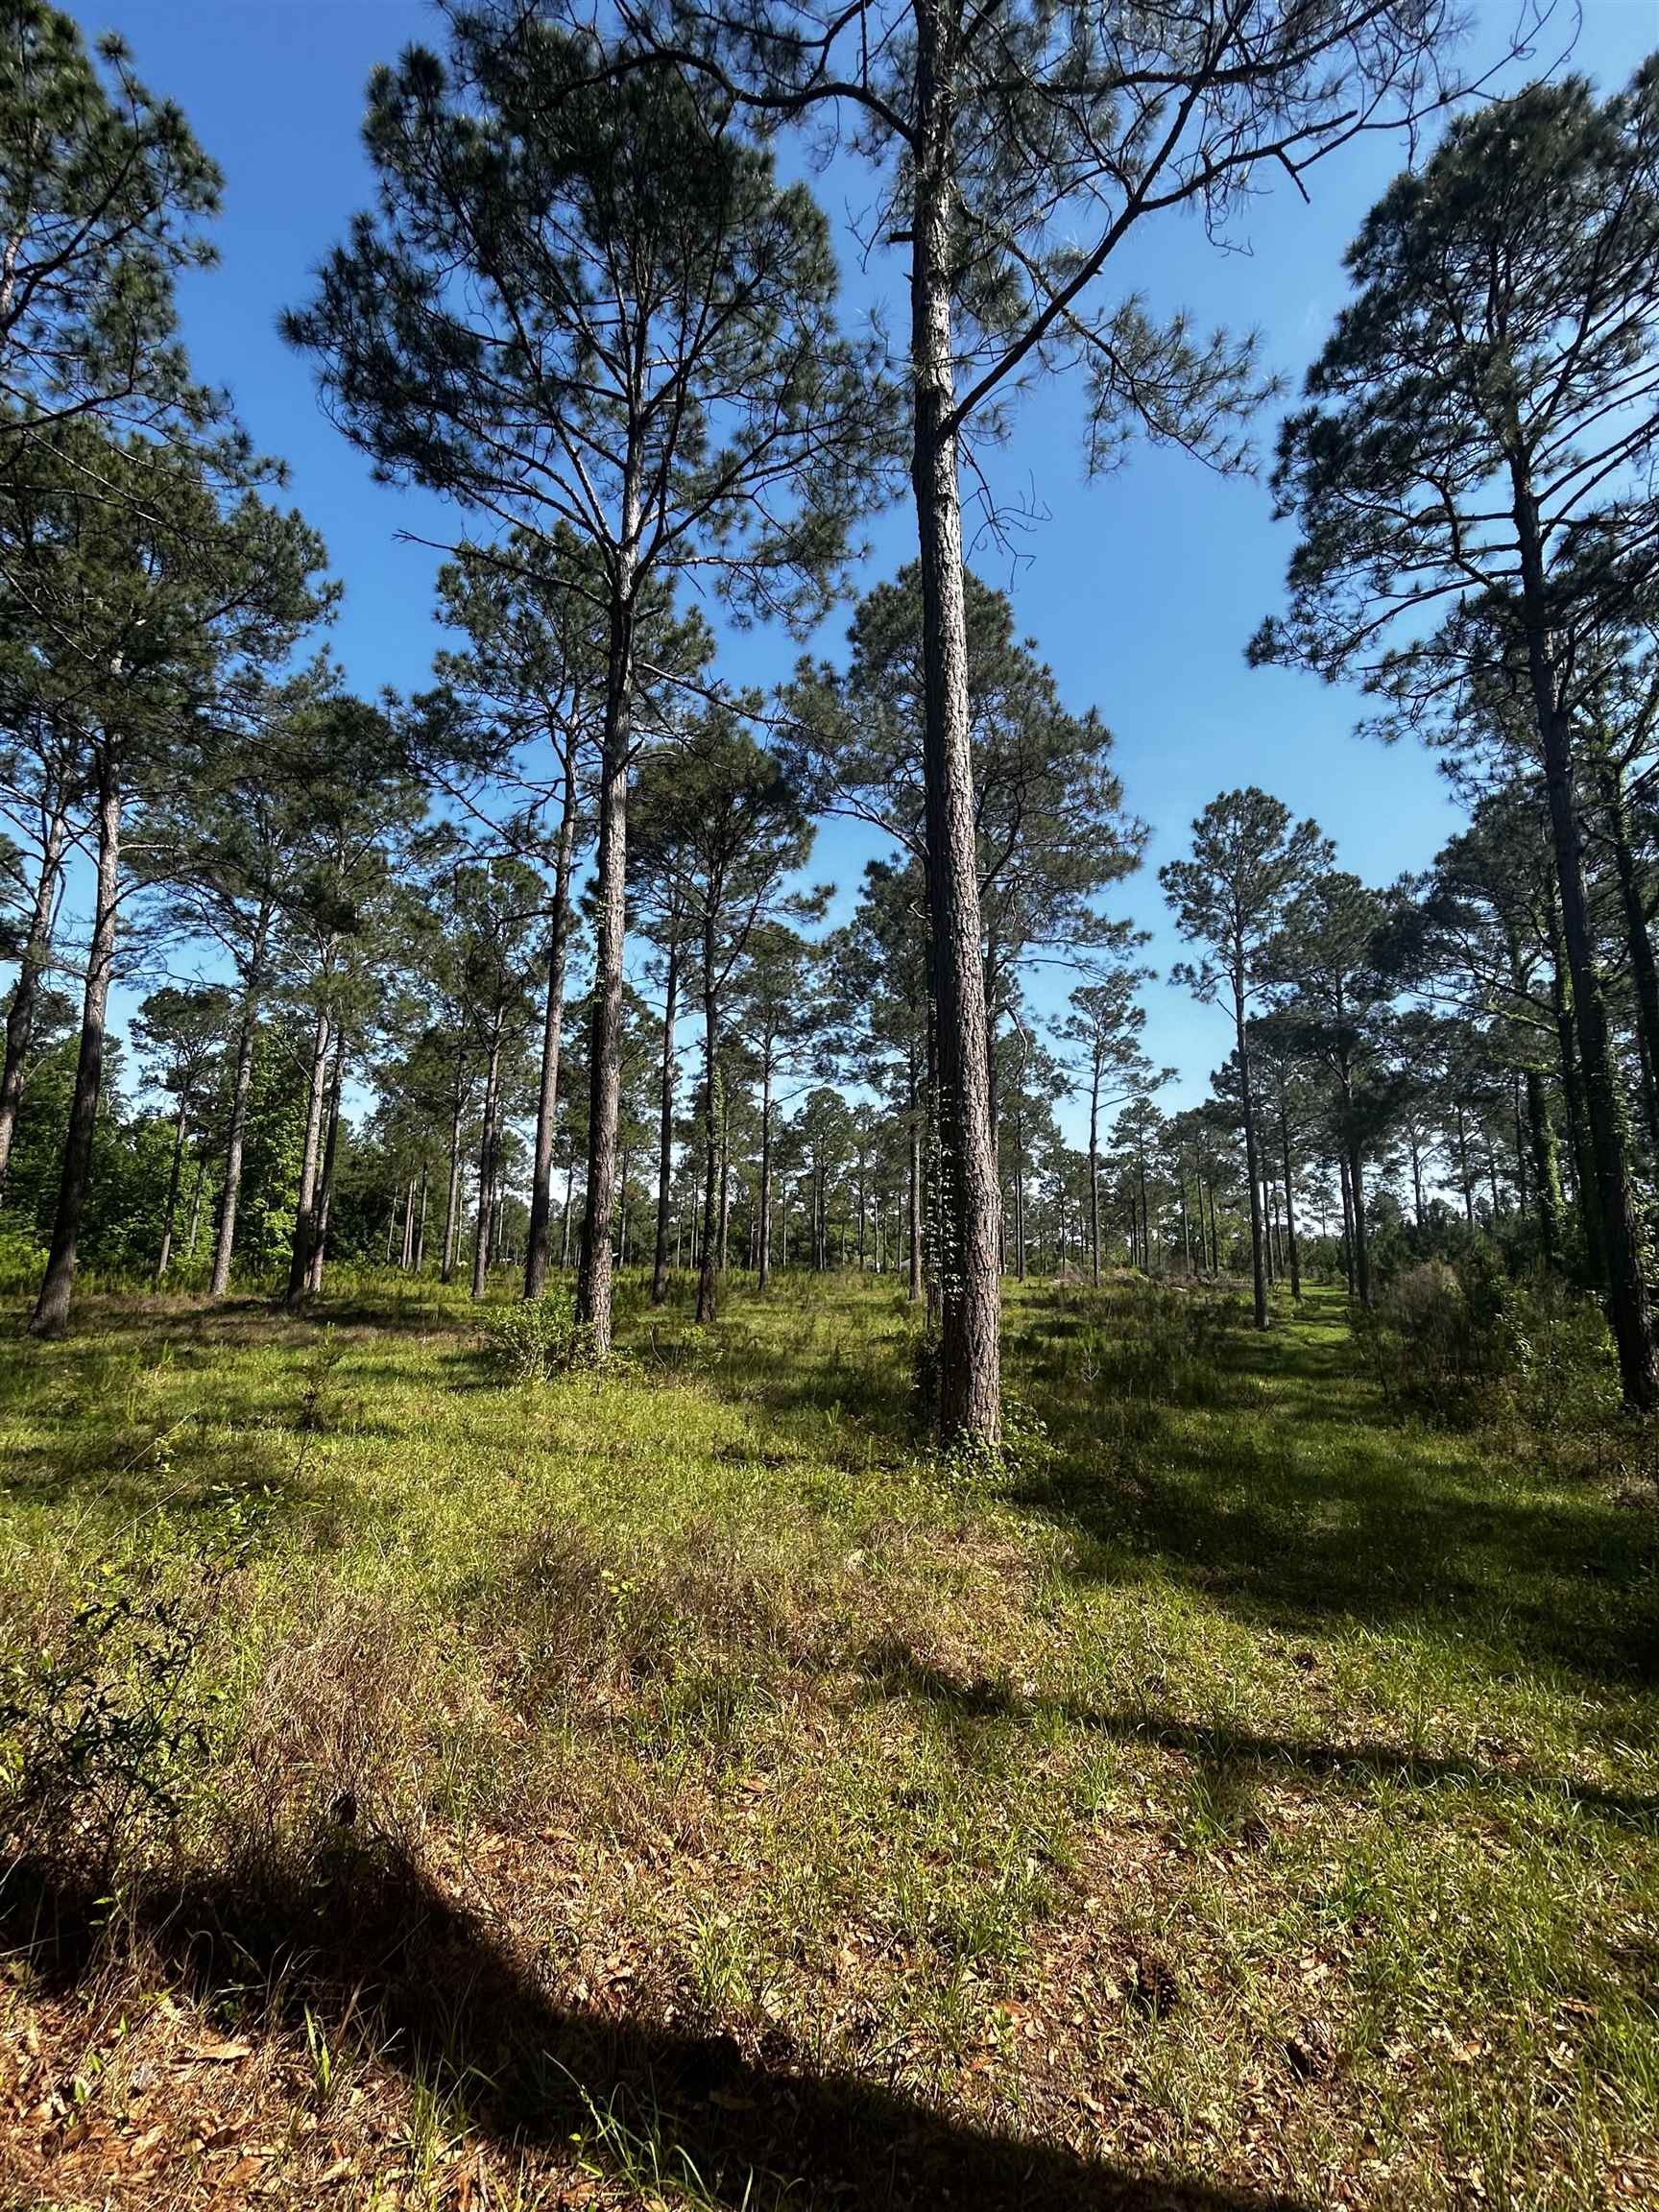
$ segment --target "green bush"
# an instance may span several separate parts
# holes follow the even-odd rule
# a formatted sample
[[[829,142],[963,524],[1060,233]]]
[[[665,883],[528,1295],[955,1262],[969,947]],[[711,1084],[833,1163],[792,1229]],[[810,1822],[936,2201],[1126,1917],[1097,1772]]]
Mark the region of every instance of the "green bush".
[[[1392,1409],[1449,1427],[1509,1415],[1541,1431],[1594,1425],[1618,1408],[1617,1376],[1606,1324],[1595,1303],[1551,1274],[1507,1278],[1489,1250],[1479,1247],[1455,1268],[1441,1260],[1424,1261],[1394,1275],[1371,1310],[1355,1310],[1355,1335],[1365,1362]]]
[[[581,1334],[575,1320],[573,1296],[567,1285],[560,1285],[536,1299],[521,1299],[486,1314],[482,1319],[486,1356],[493,1370],[504,1381],[518,1383],[546,1381],[556,1371],[577,1364]]]

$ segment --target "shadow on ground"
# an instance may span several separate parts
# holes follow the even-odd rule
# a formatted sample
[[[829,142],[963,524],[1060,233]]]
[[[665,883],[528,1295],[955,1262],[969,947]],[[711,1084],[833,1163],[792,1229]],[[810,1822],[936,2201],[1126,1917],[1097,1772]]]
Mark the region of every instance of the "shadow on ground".
[[[604,2132],[593,2142],[596,2113],[656,2138],[664,2175],[694,2169],[708,2204],[746,2211],[915,2212],[945,2205],[996,2212],[1303,2212],[1293,2200],[1155,2172],[1137,2173],[959,2121],[869,2080],[806,2070],[778,2029],[752,2055],[730,2034],[698,2032],[562,2006],[526,1967],[394,1851],[349,1844],[334,1848],[325,1874],[297,1885],[272,1879],[141,1893],[132,1907],[136,1933],[203,2005],[219,2005],[262,1975],[293,2012],[344,2026],[414,2080],[451,2087],[503,2150],[565,2155],[573,2131],[589,2136],[589,2155],[605,2158]],[[101,1904],[50,1864],[27,1863],[0,1889],[0,1936],[30,1949],[35,1972],[49,1984],[71,1983],[84,1970]]]
[[[1620,1792],[1569,1776],[1547,1775],[1524,1767],[1499,1767],[1457,1756],[1427,1753],[1374,1740],[1333,1743],[1263,1734],[1221,1723],[1196,1724],[1153,1711],[1107,1708],[1085,1701],[1022,1695],[991,1679],[957,1680],[897,1642],[888,1641],[867,1655],[864,1671],[876,1695],[911,1698],[954,1724],[968,1727],[986,1722],[1027,1725],[1057,1717],[1071,1726],[1120,1741],[1149,1743],[1183,1755],[1232,1784],[1245,1785],[1277,1775],[1343,1780],[1361,1785],[1380,1782],[1419,1789],[1446,1786],[1511,1797],[1549,1797],[1611,1820],[1659,1833],[1659,1796]]]

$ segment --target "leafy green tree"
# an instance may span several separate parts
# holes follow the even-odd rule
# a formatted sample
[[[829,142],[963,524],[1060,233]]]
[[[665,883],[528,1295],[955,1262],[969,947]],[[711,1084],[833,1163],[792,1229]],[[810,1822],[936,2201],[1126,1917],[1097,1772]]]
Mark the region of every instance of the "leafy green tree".
[[[290,338],[319,355],[325,395],[338,421],[390,477],[418,480],[555,548],[562,524],[592,550],[576,584],[598,571],[606,650],[596,853],[596,984],[590,1013],[588,1200],[577,1309],[601,1358],[611,1342],[610,1281],[623,971],[628,777],[635,750],[636,619],[646,584],[693,575],[744,610],[798,617],[821,611],[854,514],[881,487],[885,389],[874,350],[850,347],[835,326],[836,274],[826,222],[804,187],[778,185],[769,156],[741,137],[729,98],[691,89],[661,69],[610,84],[602,40],[559,27],[534,10],[454,9],[447,60],[415,47],[371,81],[366,140],[379,188],[376,206],[326,260],[314,302],[286,319]]]
[[[1546,788],[1602,1228],[1608,1306],[1626,1402],[1643,1409],[1659,1401],[1659,1369],[1630,1166],[1628,1134],[1587,899],[1577,796],[1583,762],[1575,725],[1605,671],[1608,633],[1653,596],[1659,573],[1659,415],[1651,405],[1659,361],[1659,58],[1649,59],[1625,90],[1599,104],[1582,78],[1539,84],[1452,126],[1427,164],[1398,179],[1368,217],[1347,259],[1356,293],[1308,379],[1308,405],[1284,424],[1275,485],[1281,512],[1299,520],[1286,621],[1263,625],[1254,656],[1303,661],[1329,676],[1355,670],[1390,704],[1393,720],[1455,734],[1470,715],[1526,715]]]
[[[1254,1314],[1257,1329],[1267,1327],[1266,1281],[1256,1113],[1251,1079],[1248,1023],[1250,1009],[1266,983],[1262,957],[1286,902],[1329,857],[1330,846],[1310,820],[1295,823],[1282,803],[1253,786],[1218,795],[1192,823],[1192,856],[1161,867],[1159,878],[1182,937],[1205,949],[1197,964],[1179,964],[1173,974],[1203,1002],[1214,1003],[1225,997],[1233,1015],[1238,1075],[1238,1098],[1249,1190]]]

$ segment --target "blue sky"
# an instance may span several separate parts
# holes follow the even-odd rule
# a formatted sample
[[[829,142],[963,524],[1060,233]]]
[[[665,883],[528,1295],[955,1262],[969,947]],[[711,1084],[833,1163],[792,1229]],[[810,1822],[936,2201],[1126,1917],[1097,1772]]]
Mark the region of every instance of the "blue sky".
[[[1115,732],[1129,805],[1153,827],[1147,866],[1113,902],[1155,933],[1148,956],[1165,975],[1179,952],[1155,882],[1156,864],[1183,851],[1190,819],[1222,787],[1260,783],[1336,838],[1341,863],[1376,882],[1426,864],[1455,820],[1428,756],[1352,737],[1358,701],[1301,675],[1246,670],[1244,641],[1277,598],[1289,541],[1260,481],[1219,481],[1182,455],[1141,450],[1109,480],[1086,481],[1074,394],[1053,386],[1024,402],[1009,443],[983,458],[999,501],[1031,503],[1044,515],[1009,554],[983,546],[980,571],[1011,589],[1021,626],[1037,640],[1073,708],[1097,707]],[[120,31],[151,88],[176,98],[226,178],[218,269],[190,276],[181,290],[184,331],[200,373],[228,384],[257,443],[291,463],[293,499],[324,535],[347,595],[332,639],[354,688],[420,686],[433,649],[430,581],[436,556],[397,533],[453,534],[457,518],[434,500],[383,488],[318,411],[309,367],[277,338],[277,311],[306,296],[309,273],[371,191],[358,131],[368,72],[413,38],[435,38],[442,26],[416,0],[104,0],[73,11],[89,32]],[[1175,218],[1142,240],[1122,276],[1165,306],[1187,304],[1199,324],[1260,327],[1268,361],[1296,382],[1343,299],[1342,250],[1405,149],[1373,139],[1312,173],[1310,207],[1286,185],[1254,205],[1232,252],[1217,252],[1196,222]],[[1149,1049],[1179,1071],[1165,1105],[1197,1099],[1227,1046],[1224,1019],[1161,980],[1147,988]],[[1611,89],[1659,39],[1659,0],[1586,0],[1573,63]],[[880,296],[901,328],[898,257],[858,274],[846,215],[856,212],[860,176],[849,167],[816,187],[844,230],[846,266],[856,303]],[[796,649],[780,634],[732,638],[725,670],[735,683],[767,683],[787,669]],[[852,890],[871,843],[865,833],[830,824],[812,871]],[[901,508],[874,527],[868,581],[890,573],[914,551],[911,516]],[[1478,0],[1470,57],[1500,50],[1515,12],[1504,0]],[[845,620],[833,617],[817,644],[833,651]]]

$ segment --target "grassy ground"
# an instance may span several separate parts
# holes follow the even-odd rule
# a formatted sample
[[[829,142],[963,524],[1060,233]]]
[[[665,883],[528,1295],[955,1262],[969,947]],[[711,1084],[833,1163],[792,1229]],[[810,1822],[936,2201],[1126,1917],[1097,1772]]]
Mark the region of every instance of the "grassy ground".
[[[296,1323],[252,1307],[100,1303],[64,1346],[0,1345],[0,1697],[30,1777],[0,1906],[0,2204],[937,2206],[1573,2206],[1659,2203],[1659,1520],[1642,1438],[1437,1433],[1386,1421],[1329,1292],[1257,1340],[1216,1298],[1135,1285],[1012,1292],[1006,1329],[1017,1436],[1000,1470],[937,1464],[914,1440],[911,1316],[887,1286],[830,1278],[734,1298],[711,1335],[634,1306],[616,1376],[504,1383],[466,1305],[370,1286]]]

